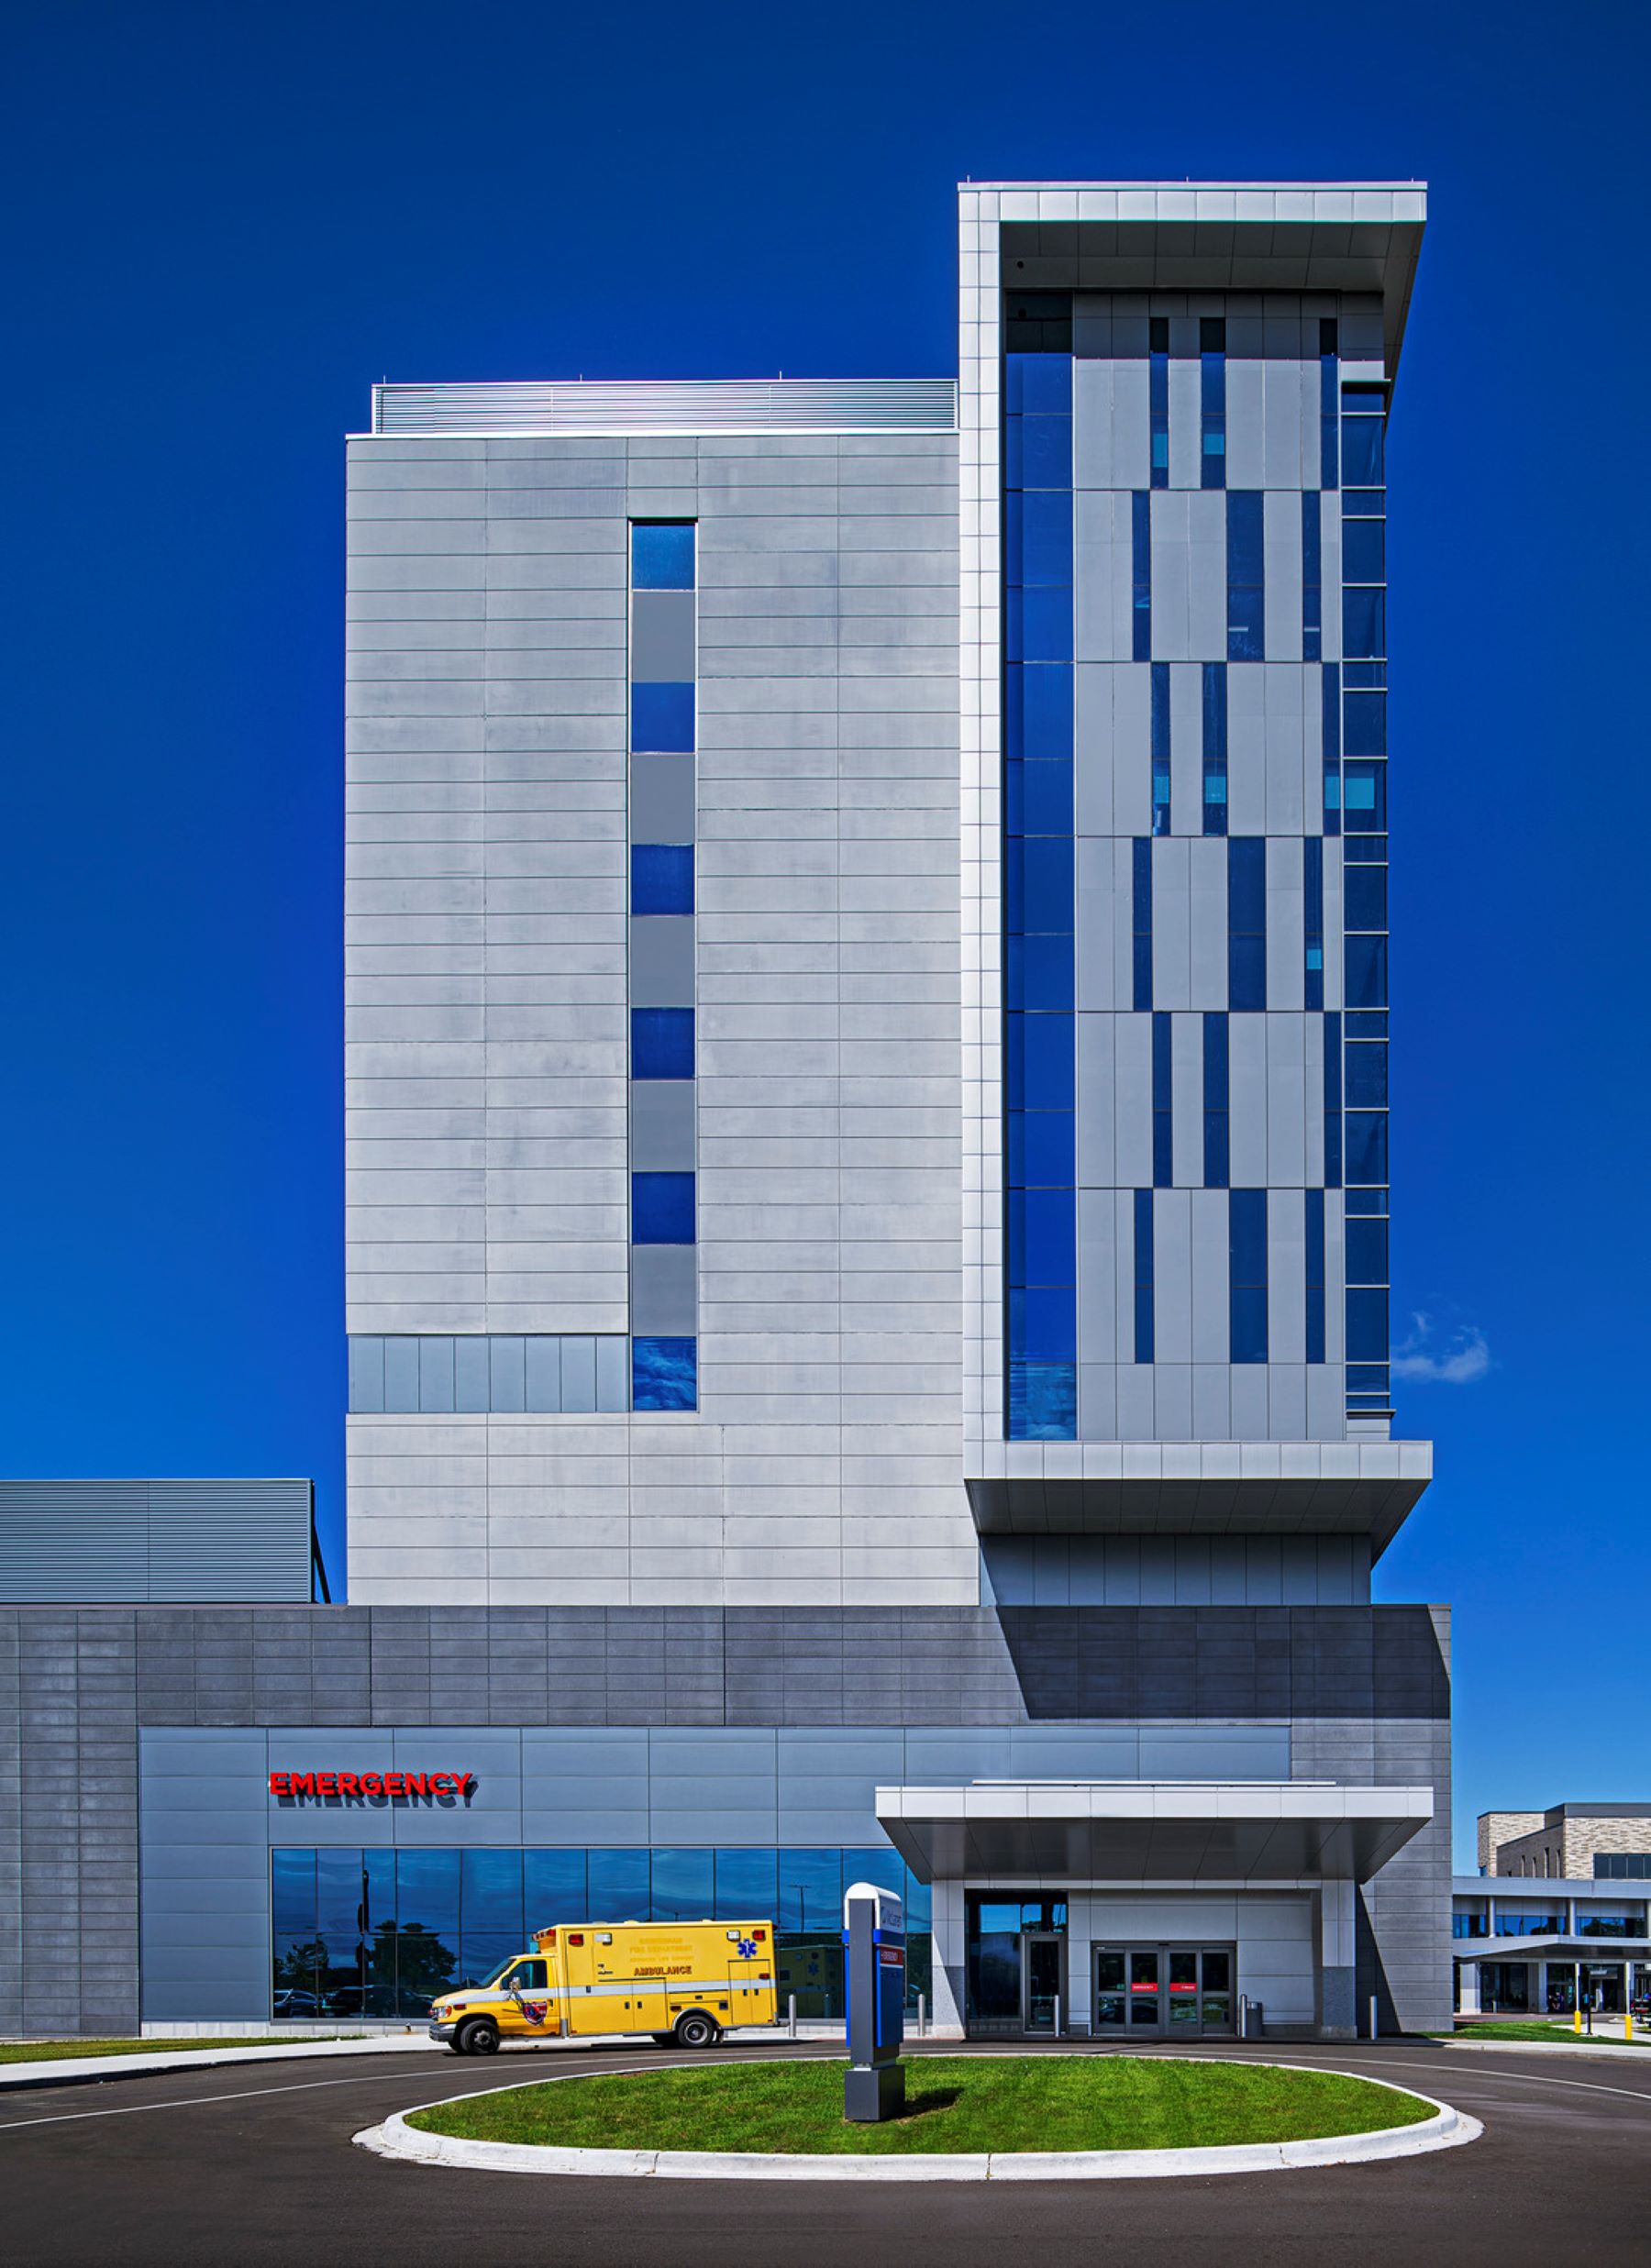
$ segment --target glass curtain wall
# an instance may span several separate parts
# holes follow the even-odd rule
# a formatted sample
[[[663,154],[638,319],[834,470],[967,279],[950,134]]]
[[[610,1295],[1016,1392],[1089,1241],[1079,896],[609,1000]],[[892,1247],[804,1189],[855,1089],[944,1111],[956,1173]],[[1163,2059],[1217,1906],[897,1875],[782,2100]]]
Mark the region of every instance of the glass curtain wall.
[[[419,2017],[443,1990],[482,1978],[527,1944],[532,1931],[560,1923],[773,1917],[778,1934],[780,2002],[795,1993],[800,2018],[843,2018],[842,1899],[847,1886],[864,1879],[900,1892],[907,1904],[909,1998],[932,1997],[931,1894],[888,1849],[480,1849],[425,1851],[346,1848],[273,1851],[271,2010],[277,2019]]]

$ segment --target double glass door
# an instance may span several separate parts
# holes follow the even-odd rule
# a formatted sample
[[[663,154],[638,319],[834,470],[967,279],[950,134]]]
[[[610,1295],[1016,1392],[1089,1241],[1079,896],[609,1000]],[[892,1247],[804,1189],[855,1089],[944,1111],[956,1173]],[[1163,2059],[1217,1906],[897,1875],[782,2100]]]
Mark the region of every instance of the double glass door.
[[[1233,1947],[1115,1946],[1095,1948],[1092,2031],[1098,2036],[1197,2038],[1232,2034],[1235,2029],[1234,1956]]]

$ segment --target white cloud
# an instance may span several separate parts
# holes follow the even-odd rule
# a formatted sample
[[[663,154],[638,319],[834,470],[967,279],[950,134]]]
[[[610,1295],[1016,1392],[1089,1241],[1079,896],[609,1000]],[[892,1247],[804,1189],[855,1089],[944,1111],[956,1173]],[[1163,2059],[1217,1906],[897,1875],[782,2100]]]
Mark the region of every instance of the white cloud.
[[[1473,1324],[1447,1324],[1424,1312],[1413,1314],[1411,1333],[1395,1351],[1391,1362],[1392,1377],[1409,1381],[1457,1385],[1474,1383],[1488,1375],[1493,1364],[1485,1334]]]

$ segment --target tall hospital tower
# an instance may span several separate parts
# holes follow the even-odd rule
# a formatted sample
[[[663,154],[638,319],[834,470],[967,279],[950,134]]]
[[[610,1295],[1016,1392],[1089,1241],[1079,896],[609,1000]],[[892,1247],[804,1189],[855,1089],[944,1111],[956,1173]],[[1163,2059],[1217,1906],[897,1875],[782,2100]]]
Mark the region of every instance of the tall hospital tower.
[[[1391,1439],[1390,1405],[1385,436],[1425,204],[1416,184],[967,185],[957,379],[383,384],[349,451],[348,894],[349,1600],[309,1604],[308,1484],[16,1484],[0,1644],[19,1926],[0,1953],[0,2021],[18,2030],[412,2018],[557,1921],[773,1915],[781,1992],[806,2020],[841,2018],[843,1887],[869,1877],[907,1898],[912,1989],[942,2033],[1219,2037],[1259,2004],[1269,2038],[1450,2024],[1448,1613],[1370,1600],[1371,1569],[1430,1479],[1430,1445]],[[75,1521],[79,1607],[51,1570]]]

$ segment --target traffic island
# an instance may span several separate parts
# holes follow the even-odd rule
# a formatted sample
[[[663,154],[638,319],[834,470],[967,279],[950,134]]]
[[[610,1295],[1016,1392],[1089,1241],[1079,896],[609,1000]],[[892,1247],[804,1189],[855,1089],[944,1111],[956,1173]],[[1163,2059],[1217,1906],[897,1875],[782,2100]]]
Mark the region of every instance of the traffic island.
[[[965,2180],[1136,2177],[1262,2171],[1413,2154],[1473,2141],[1482,2129],[1446,2104],[1351,2074],[1269,2063],[1050,2054],[932,2056],[910,2066],[904,2112],[874,2124],[849,2123],[842,2115],[845,2064],[837,2060],[750,2062],[562,2079],[474,2094],[403,2114],[354,2137],[362,2147],[411,2163],[513,2172],[699,2178]]]

